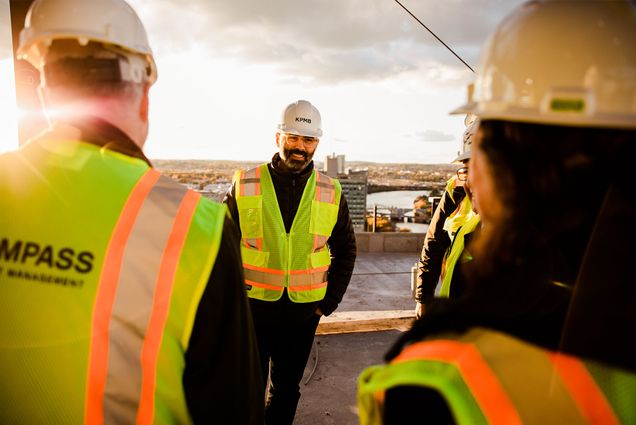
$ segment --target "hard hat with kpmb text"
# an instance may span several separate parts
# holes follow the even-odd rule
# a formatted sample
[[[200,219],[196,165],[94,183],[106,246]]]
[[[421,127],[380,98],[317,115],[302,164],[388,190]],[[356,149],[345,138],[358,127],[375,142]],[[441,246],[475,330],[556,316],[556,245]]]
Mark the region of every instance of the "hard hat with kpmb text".
[[[636,128],[636,5],[628,0],[605,1],[535,0],[521,6],[501,23],[483,47],[473,99],[454,113],[475,113],[482,121],[499,120],[583,127]]]
[[[126,81],[154,83],[157,77],[156,66],[144,26],[132,7],[122,0],[35,0],[31,6],[26,17],[24,28],[21,32],[18,50],[18,58],[26,60],[39,70],[45,65],[49,48],[54,41],[63,40],[76,40],[80,46],[85,46],[90,42],[100,43],[106,48],[127,59],[127,63],[122,73],[122,79]]]
[[[320,138],[322,136],[321,121],[321,116],[318,110],[309,102],[305,100],[300,100],[290,104],[283,110],[281,121],[278,125],[278,130],[284,133],[289,133],[303,136]]]

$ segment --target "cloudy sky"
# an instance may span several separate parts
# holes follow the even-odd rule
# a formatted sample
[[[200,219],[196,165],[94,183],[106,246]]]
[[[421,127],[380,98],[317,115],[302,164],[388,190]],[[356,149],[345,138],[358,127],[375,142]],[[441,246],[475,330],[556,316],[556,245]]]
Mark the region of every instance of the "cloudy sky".
[[[346,154],[347,160],[413,163],[447,163],[456,156],[463,127],[463,117],[447,115],[449,111],[464,102],[466,86],[475,76],[393,0],[319,0],[309,1],[275,0],[128,0],[145,23],[159,70],[159,80],[151,91],[151,129],[145,152],[153,158],[267,160],[275,150],[274,134],[283,106],[298,99],[310,100],[322,112],[324,135],[316,154],[319,159],[330,153]],[[480,46],[499,20],[519,4],[522,0],[401,0],[405,5],[468,63],[477,70]],[[11,98],[11,63],[3,51],[0,66],[2,103]],[[1,38],[0,49],[8,50],[7,0],[0,0]],[[11,149],[2,138],[0,151]],[[9,111],[10,105],[4,104],[0,111]],[[15,115],[6,112],[4,121]],[[0,121],[0,128],[12,127]]]

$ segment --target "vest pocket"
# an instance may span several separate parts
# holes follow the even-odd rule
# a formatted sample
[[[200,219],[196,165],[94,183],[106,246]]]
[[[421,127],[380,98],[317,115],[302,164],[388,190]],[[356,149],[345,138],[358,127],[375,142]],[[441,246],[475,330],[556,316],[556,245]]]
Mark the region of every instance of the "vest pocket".
[[[243,238],[260,238],[263,236],[262,209],[262,195],[258,195],[254,196],[241,196],[236,198],[239,215],[241,232]]]
[[[312,203],[309,232],[316,235],[330,236],[333,229],[337,221],[338,213],[338,205],[312,200]]]
[[[323,250],[310,254],[310,264],[311,268],[318,268],[331,265],[331,261],[330,252],[328,248],[323,249]]]
[[[269,257],[269,252],[260,251],[253,249],[248,248],[244,246],[241,246],[241,250],[242,260],[244,264],[248,264],[257,267],[267,268]]]

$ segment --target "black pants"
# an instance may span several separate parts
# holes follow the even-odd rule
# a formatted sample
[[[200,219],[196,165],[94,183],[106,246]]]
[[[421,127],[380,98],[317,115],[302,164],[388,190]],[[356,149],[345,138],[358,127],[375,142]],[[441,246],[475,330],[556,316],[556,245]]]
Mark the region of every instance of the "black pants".
[[[264,383],[270,375],[270,384],[267,393],[265,423],[269,425],[292,425],[300,395],[300,384],[311,349],[316,329],[320,318],[315,312],[318,303],[292,303],[285,292],[280,300],[275,302],[268,302],[250,299],[250,301],[259,349]]]

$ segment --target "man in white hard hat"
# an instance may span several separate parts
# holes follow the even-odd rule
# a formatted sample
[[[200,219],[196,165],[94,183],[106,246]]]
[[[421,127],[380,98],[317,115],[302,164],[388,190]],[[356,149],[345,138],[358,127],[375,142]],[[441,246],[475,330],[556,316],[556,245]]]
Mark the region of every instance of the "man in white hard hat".
[[[474,257],[467,270],[472,290],[460,299],[437,303],[386,355],[390,364],[367,370],[361,378],[359,397],[361,424],[429,422],[433,423],[614,424],[635,422],[636,412],[636,344],[631,331],[636,325],[634,272],[636,195],[630,168],[620,164],[636,155],[636,48],[636,5],[629,1],[588,1],[534,0],[519,7],[500,24],[483,48],[473,101],[461,109],[479,115],[480,123],[470,161],[471,190],[476,194],[483,226],[480,236],[470,248]]]
[[[247,293],[249,297],[258,341],[264,381],[269,375],[271,380],[266,408],[266,424],[292,424],[300,394],[299,384],[312,347],[315,331],[321,316],[330,314],[337,308],[347,288],[354,266],[356,251],[355,237],[348,210],[339,182],[315,170],[312,159],[322,135],[320,113],[309,101],[300,100],[285,107],[276,135],[277,152],[270,162],[250,170],[237,172],[230,190],[225,200],[241,233],[242,241],[241,248]]]
[[[41,74],[40,95],[51,127],[16,151],[0,156],[0,423],[106,423],[110,424],[151,423],[263,423],[263,393],[256,341],[243,284],[237,233],[222,204],[214,203],[156,172],[142,151],[148,128],[148,91],[158,75],[143,25],[132,8],[122,0],[37,0],[30,6],[17,54],[35,66]]]

